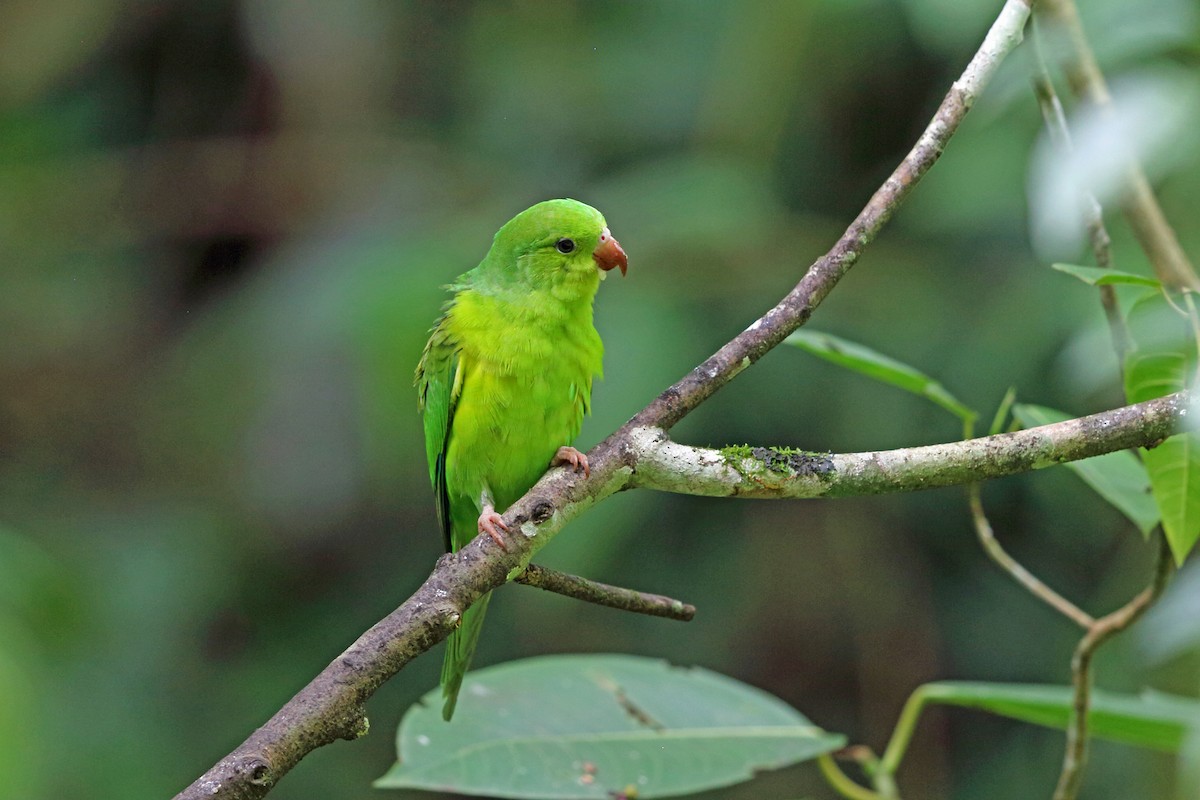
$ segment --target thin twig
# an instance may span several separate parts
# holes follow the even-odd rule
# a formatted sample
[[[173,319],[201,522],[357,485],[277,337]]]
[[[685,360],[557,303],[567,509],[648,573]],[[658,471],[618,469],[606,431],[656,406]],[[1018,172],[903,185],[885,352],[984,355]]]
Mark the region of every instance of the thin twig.
[[[1094,618],[1060,595],[1039,579],[1018,562],[1001,546],[983,509],[980,484],[975,483],[968,486],[968,498],[973,521],[977,535],[984,550],[997,565],[1032,594],[1086,630],[1090,628],[1095,622]]]
[[[620,610],[683,621],[691,621],[697,609],[693,605],[668,597],[610,585],[536,565],[530,564],[523,573],[514,578],[514,582],[552,592],[584,601]]]
[[[1154,574],[1149,585],[1123,607],[1096,621],[1089,629],[1077,646],[1072,661],[1072,679],[1074,690],[1071,719],[1068,725],[1066,750],[1062,769],[1053,800],[1073,800],[1077,797],[1088,755],[1088,718],[1092,685],[1091,664],[1096,650],[1113,636],[1125,630],[1142,616],[1162,593],[1170,577],[1172,561],[1170,549],[1165,536],[1161,536]]]
[[[1200,280],[1157,200],[1145,173],[1136,159],[1131,158],[1126,173],[1127,194],[1123,201],[1123,210],[1141,246],[1148,256],[1158,277],[1165,285],[1180,288],[1200,289]],[[1072,51],[1064,68],[1073,91],[1097,107],[1101,112],[1111,114],[1113,103],[1107,84],[1086,36],[1074,0],[1039,0],[1038,13],[1053,24]]]
[[[1033,80],[1035,93],[1052,142],[1063,153],[1072,153],[1073,146],[1063,107],[1054,87],[1044,57],[1038,25],[1032,26],[1036,68]],[[1104,269],[1112,269],[1111,238],[1104,223],[1102,206],[1093,194],[1080,188],[1083,202],[1084,221],[1096,265]],[[1117,356],[1118,370],[1123,371],[1125,358],[1130,348],[1130,339],[1127,327],[1120,310],[1115,288],[1110,285],[1099,286],[1100,297],[1110,331],[1113,346]]]

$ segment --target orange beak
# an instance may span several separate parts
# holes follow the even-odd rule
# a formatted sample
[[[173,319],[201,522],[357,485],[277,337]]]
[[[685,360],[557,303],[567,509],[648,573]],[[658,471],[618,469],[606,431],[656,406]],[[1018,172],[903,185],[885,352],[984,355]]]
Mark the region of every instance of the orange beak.
[[[607,226],[601,233],[598,245],[593,252],[593,258],[601,270],[608,271],[618,266],[622,275],[626,275],[628,263],[626,254],[616,239],[612,236]]]

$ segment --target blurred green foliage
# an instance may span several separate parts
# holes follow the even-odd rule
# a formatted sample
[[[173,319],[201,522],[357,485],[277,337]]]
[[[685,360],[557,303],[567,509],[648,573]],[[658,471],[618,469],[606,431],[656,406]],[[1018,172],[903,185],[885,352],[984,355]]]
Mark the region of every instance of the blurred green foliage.
[[[365,628],[410,594],[440,549],[410,377],[447,282],[479,260],[498,224],[537,199],[570,195],[601,208],[632,259],[629,278],[604,284],[596,314],[608,360],[580,446],[592,445],[777,300],[839,233],[909,146],[985,31],[999,2],[862,0],[791,2],[350,2],[286,4],[269,0],[48,0],[0,8],[0,747],[0,780],[21,798],[165,796],[179,790],[240,741]],[[999,575],[975,546],[961,490],[821,503],[746,503],[636,493],[610,499],[562,536],[545,556],[550,565],[695,601],[701,613],[688,625],[622,615],[516,587],[500,591],[478,658],[480,665],[541,653],[614,650],[703,665],[771,691],[823,726],[881,748],[907,693],[928,679],[1064,681],[1076,631]],[[1077,243],[1031,240],[1027,190],[1041,123],[1020,51],[972,113],[931,175],[815,317],[819,325],[923,369],[973,408],[992,409],[1010,384],[1022,399],[1081,414],[1119,403],[1121,390],[1093,291],[1046,268],[1052,259],[1085,264]],[[958,424],[925,403],[781,348],[678,426],[679,439],[700,444],[751,442],[836,450],[879,449],[955,438]],[[1120,603],[1146,579],[1152,554],[1134,529],[1069,475],[1052,472],[997,481],[984,491],[999,537],[1056,588],[1096,612]],[[1047,793],[1061,756],[1060,734],[951,711],[930,714],[899,777],[908,797],[1004,798]],[[1187,0],[1103,1],[1083,8],[1104,66],[1114,78],[1170,73],[1176,92],[1193,85],[1200,54],[1196,8]],[[437,682],[438,656],[419,659],[371,701],[372,736],[313,754],[273,794],[279,798],[374,797],[368,783],[393,761],[391,731],[405,709]],[[1200,255],[1200,135],[1184,113],[1161,148],[1160,195],[1187,251]],[[1196,643],[1152,665],[1129,636],[1100,654],[1099,681],[1110,689],[1196,692]],[[1091,799],[1167,795],[1172,778],[1163,758],[1100,743],[1085,787]],[[787,770],[720,797],[829,796],[813,769]],[[1111,214],[1117,267],[1148,272],[1127,227]]]

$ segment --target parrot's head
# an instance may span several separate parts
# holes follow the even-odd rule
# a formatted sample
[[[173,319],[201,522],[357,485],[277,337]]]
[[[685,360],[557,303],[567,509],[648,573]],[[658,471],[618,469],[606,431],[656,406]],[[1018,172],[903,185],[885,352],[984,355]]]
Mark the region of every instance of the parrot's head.
[[[556,199],[539,203],[520,213],[501,228],[496,235],[488,260],[496,267],[515,271],[517,280],[535,290],[544,290],[566,302],[591,300],[600,282],[611,269],[619,268],[623,276],[627,269],[627,257],[620,245],[610,232],[601,213],[590,206],[571,199]]]

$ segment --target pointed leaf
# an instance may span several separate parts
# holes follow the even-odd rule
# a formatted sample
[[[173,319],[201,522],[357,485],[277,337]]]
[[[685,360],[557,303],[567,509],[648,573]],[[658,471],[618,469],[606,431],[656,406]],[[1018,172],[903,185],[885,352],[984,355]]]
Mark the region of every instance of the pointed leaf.
[[[843,747],[844,737],[824,732],[780,700],[735,680],[698,668],[678,668],[658,660],[622,655],[574,655],[530,658],[468,673],[453,722],[441,721],[439,691],[431,692],[405,714],[397,734],[398,763],[374,784],[380,788],[413,788],[510,798],[609,798],[632,787],[642,800],[707,790],[748,780],[759,770],[781,768]]]
[[[1185,319],[1160,294],[1156,293],[1143,298],[1129,312],[1129,330],[1136,347],[1127,354],[1125,365],[1125,387],[1128,402],[1135,403],[1159,397],[1187,388],[1194,373],[1196,345]],[[1177,563],[1181,563],[1200,538],[1200,435],[1194,429],[1170,438],[1156,447],[1145,451],[1144,460],[1159,509],[1165,534]]]
[[[1145,286],[1159,288],[1162,284],[1155,278],[1109,269],[1061,263],[1054,263],[1052,268],[1074,277],[1092,286],[1116,285],[1120,284]]]
[[[1125,695],[1092,690],[1088,730],[1095,736],[1113,741],[1176,753],[1190,733],[1200,729],[1200,700],[1154,692],[1141,695]],[[1070,717],[1073,695],[1072,687],[1051,685],[982,683],[948,681],[928,684],[919,689],[925,701],[975,708],[1003,716],[1053,728],[1065,729]]]
[[[977,414],[952,395],[938,382],[918,370],[862,345],[825,333],[807,330],[801,330],[790,335],[785,342],[826,360],[930,400],[967,423],[973,422]]]
[[[1146,463],[1163,520],[1164,531],[1177,565],[1181,565],[1200,537],[1200,441],[1195,430],[1172,438],[1146,453]]]
[[[1147,536],[1159,522],[1159,511],[1151,491],[1150,481],[1145,467],[1131,451],[1123,450],[1079,461],[1069,462],[1063,465],[1074,472],[1095,491],[1134,523]],[[1063,421],[1072,418],[1068,414],[1042,406],[1018,403],[1013,410],[1014,416],[1027,428]]]

